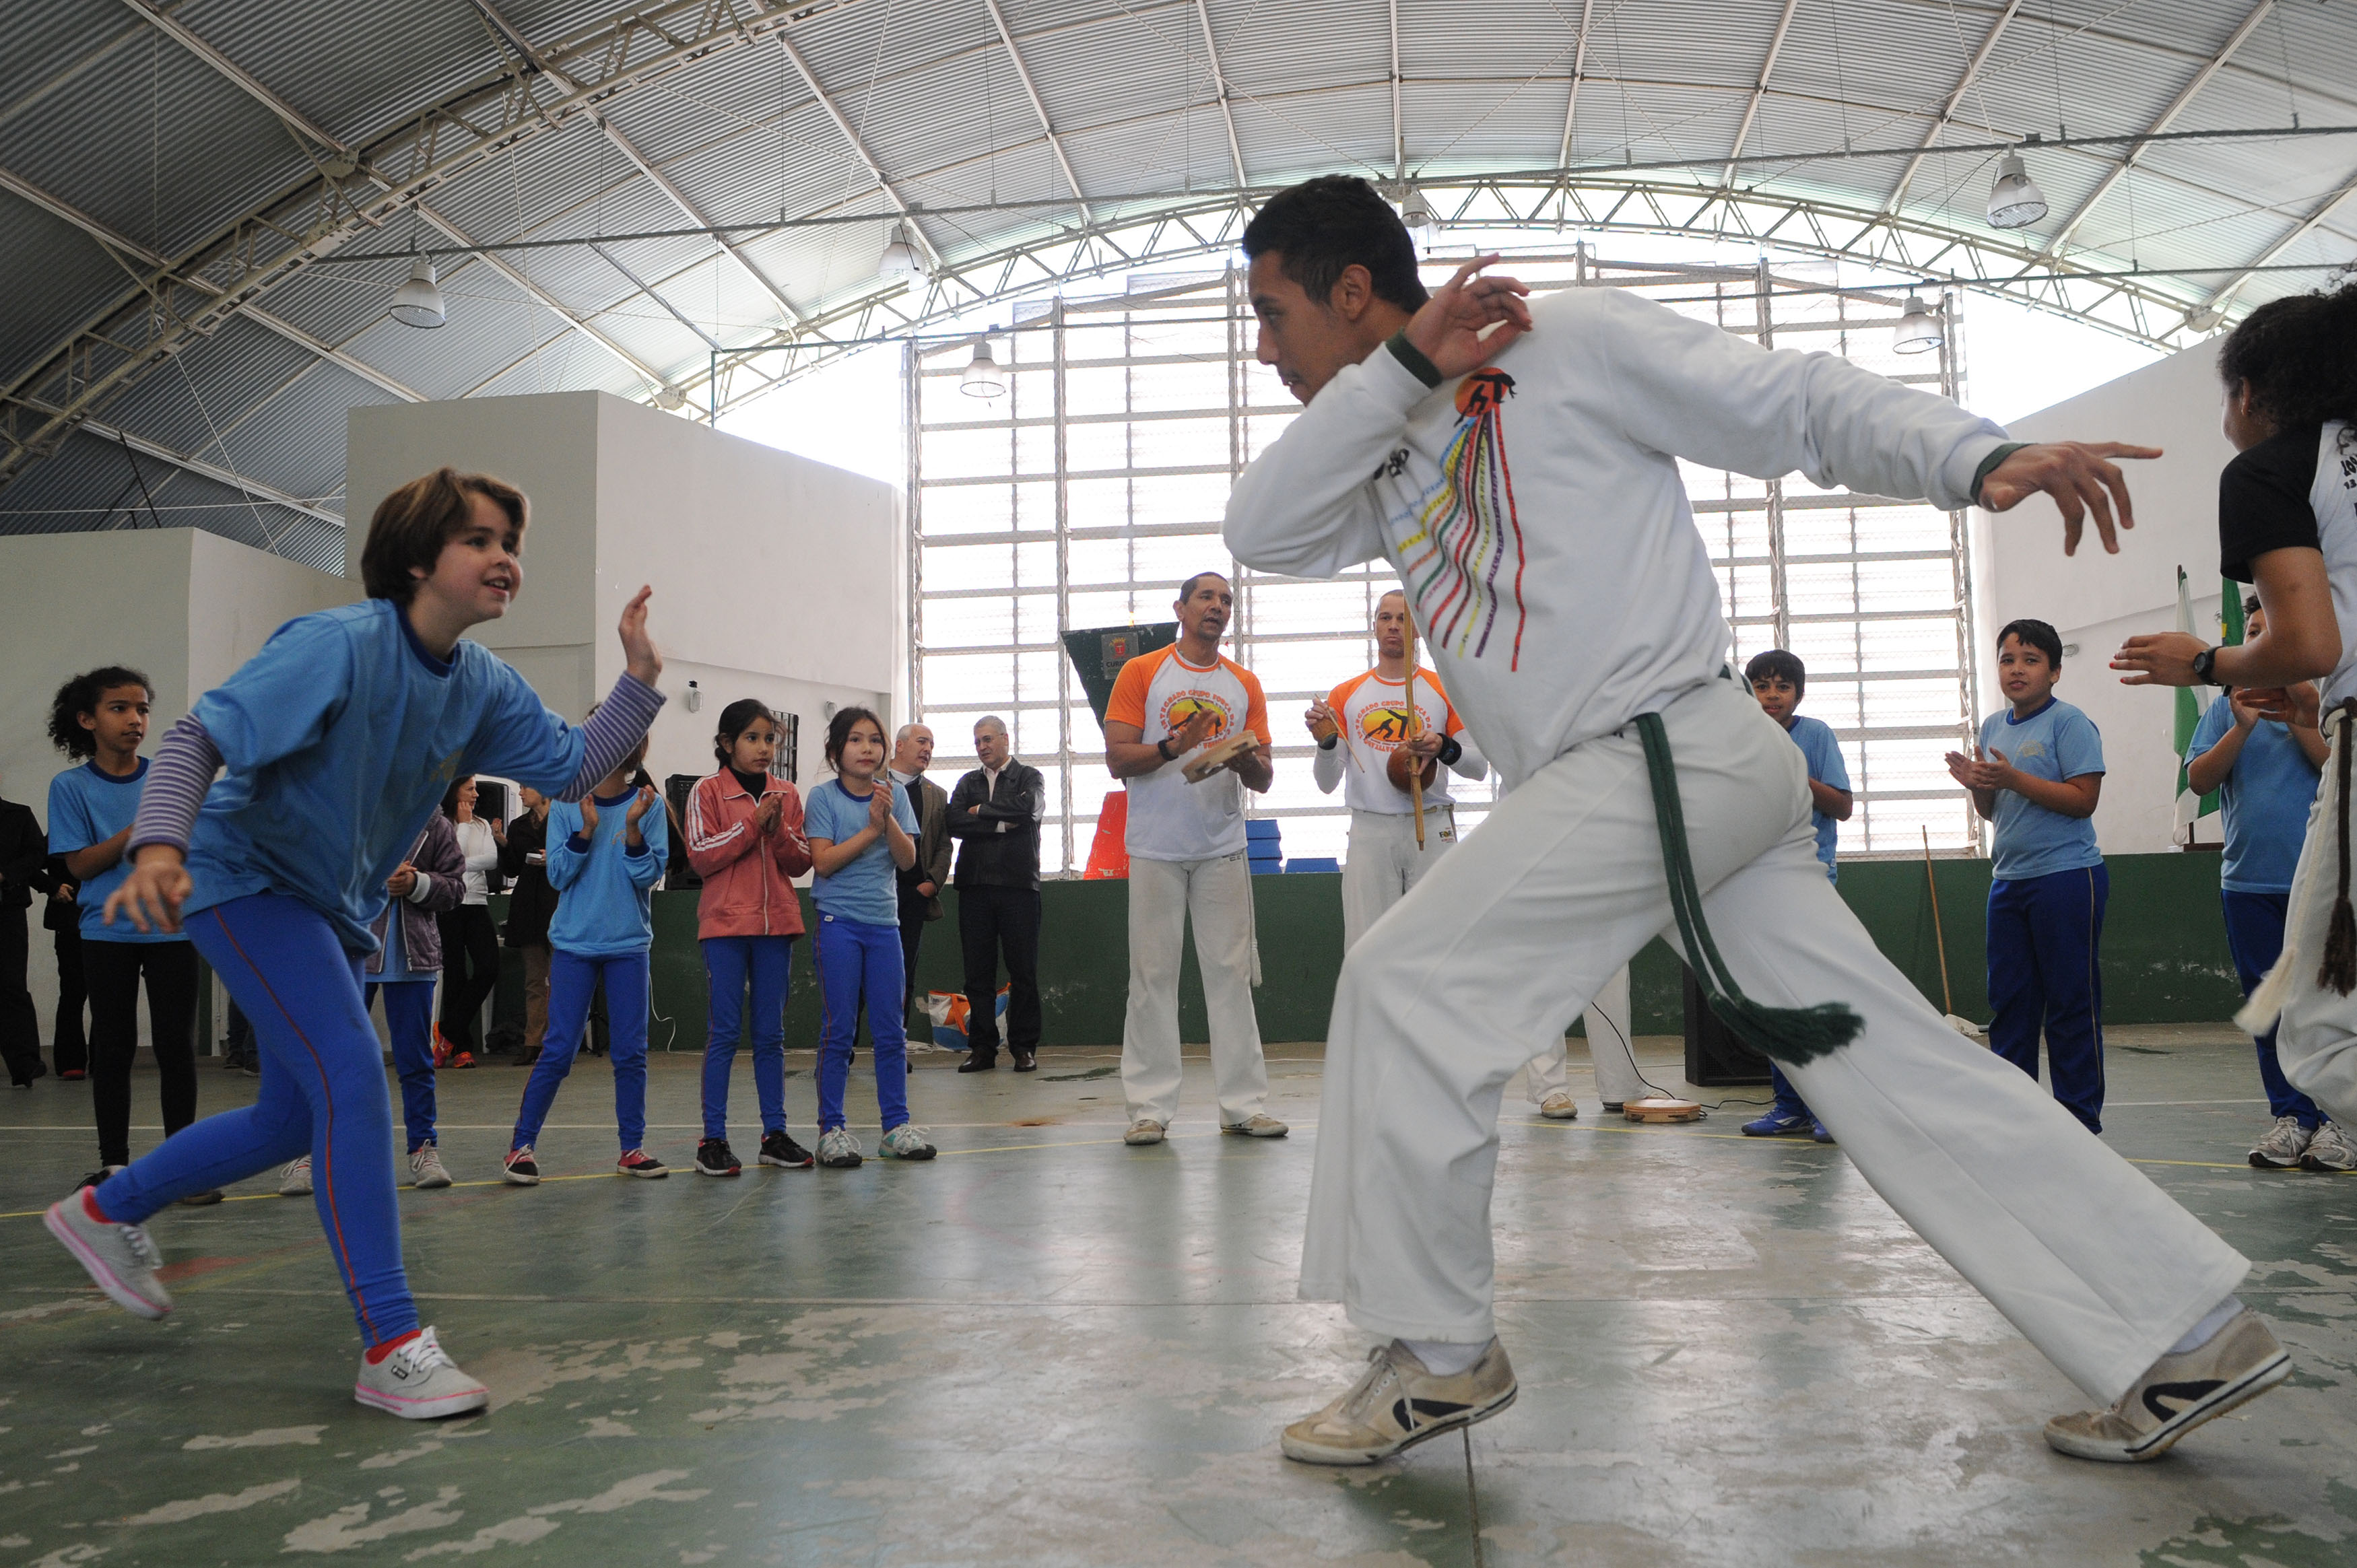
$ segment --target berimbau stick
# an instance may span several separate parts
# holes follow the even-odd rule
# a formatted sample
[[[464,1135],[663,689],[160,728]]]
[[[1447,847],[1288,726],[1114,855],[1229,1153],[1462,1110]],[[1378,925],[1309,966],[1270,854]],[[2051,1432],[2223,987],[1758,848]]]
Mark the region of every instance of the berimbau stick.
[[[1417,671],[1417,637],[1411,610],[1407,618],[1405,646],[1405,741],[1411,742],[1417,737],[1418,726],[1414,691]],[[1421,765],[1411,753],[1408,773],[1416,842],[1420,853],[1426,849],[1425,818]]]

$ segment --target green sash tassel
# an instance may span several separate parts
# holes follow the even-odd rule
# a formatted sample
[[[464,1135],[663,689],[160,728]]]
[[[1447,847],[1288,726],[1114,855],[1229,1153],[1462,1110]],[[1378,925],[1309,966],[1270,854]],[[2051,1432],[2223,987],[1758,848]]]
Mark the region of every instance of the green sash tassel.
[[[1851,1043],[1864,1026],[1861,1017],[1846,1004],[1829,1002],[1804,1008],[1765,1007],[1745,996],[1719,952],[1706,923],[1695,875],[1673,759],[1661,715],[1646,713],[1635,720],[1646,757],[1674,915],[1684,949],[1711,1008],[1730,1031],[1756,1051],[1787,1066],[1799,1066]]]

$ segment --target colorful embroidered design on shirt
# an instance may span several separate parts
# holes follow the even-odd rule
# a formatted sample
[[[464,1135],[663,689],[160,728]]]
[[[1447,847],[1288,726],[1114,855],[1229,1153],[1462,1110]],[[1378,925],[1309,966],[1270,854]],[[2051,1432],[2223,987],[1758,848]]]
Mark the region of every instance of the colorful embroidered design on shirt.
[[[1174,693],[1164,706],[1162,718],[1167,731],[1174,731],[1186,724],[1199,712],[1208,712],[1213,719],[1211,729],[1205,739],[1205,744],[1217,741],[1228,735],[1234,722],[1233,715],[1227,703],[1217,694],[1194,690],[1183,690]]]
[[[1507,594],[1511,594],[1514,614],[1509,668],[1517,671],[1526,614],[1522,593],[1524,551],[1501,429],[1503,405],[1513,394],[1514,380],[1501,371],[1489,367],[1466,377],[1455,394],[1461,424],[1441,459],[1441,479],[1415,503],[1414,532],[1402,542],[1400,553],[1424,631],[1433,642],[1477,658],[1485,657]],[[1512,579],[1501,584],[1511,552]]]

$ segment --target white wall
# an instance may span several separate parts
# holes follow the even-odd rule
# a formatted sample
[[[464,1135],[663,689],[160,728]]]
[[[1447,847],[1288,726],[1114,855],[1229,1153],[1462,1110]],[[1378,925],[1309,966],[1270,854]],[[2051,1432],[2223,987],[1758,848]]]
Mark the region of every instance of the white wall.
[[[2062,555],[2061,514],[2045,496],[2035,497],[2004,515],[1972,513],[1975,633],[1981,640],[1982,714],[1993,713],[2004,703],[1994,685],[1993,638],[2005,622],[2026,616],[2051,622],[2069,649],[2058,696],[2084,709],[2103,731],[2107,773],[2094,826],[2107,854],[2155,853],[2171,849],[2176,772],[2173,696],[2167,689],[2125,687],[2107,667],[2110,655],[2127,634],[2175,628],[2178,567],[2187,573],[2198,629],[2214,636],[2220,600],[2216,505],[2218,474],[2234,454],[2219,427],[2222,399],[2215,370],[2216,344],[2205,342],[2008,424],[2017,440],[2118,441],[2161,446],[2162,458],[2125,463],[2137,525],[2121,535],[2119,554],[2105,553],[2090,522],[2076,556]]]

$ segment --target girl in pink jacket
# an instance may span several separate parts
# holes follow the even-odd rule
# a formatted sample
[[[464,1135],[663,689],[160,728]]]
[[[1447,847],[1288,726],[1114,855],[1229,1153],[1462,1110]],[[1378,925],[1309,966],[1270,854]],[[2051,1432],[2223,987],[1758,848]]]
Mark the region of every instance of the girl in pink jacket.
[[[778,745],[778,721],[762,702],[748,697],[731,703],[722,712],[714,747],[720,769],[692,791],[683,829],[689,863],[703,881],[699,908],[699,938],[707,974],[709,1026],[702,1091],[704,1129],[694,1165],[705,1176],[734,1177],[742,1169],[726,1140],[726,1113],[748,980],[752,993],[751,1050],[763,1129],[758,1161],[764,1165],[807,1169],[813,1156],[788,1134],[783,1098],[783,1014],[789,988],[791,943],[804,929],[793,878],[812,868],[801,797],[793,785],[769,773]]]

